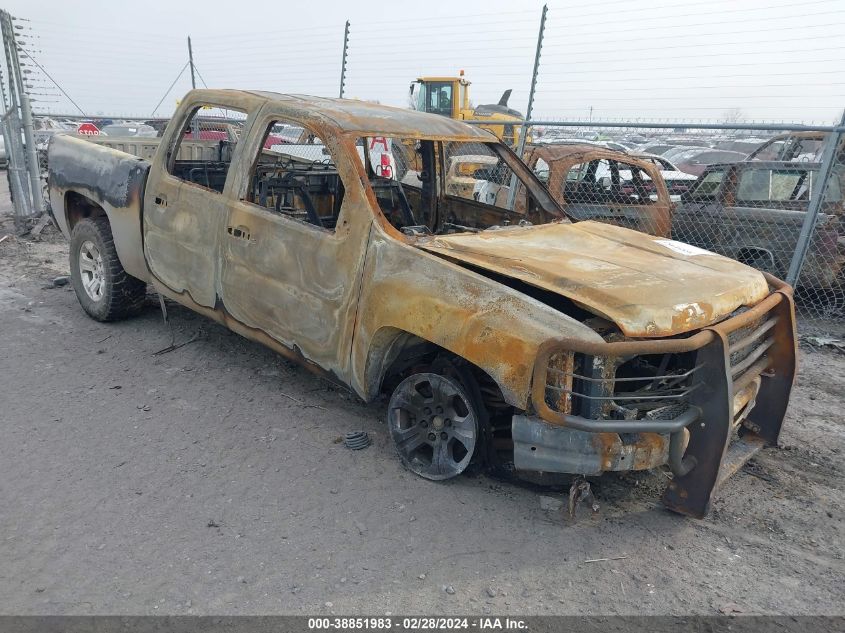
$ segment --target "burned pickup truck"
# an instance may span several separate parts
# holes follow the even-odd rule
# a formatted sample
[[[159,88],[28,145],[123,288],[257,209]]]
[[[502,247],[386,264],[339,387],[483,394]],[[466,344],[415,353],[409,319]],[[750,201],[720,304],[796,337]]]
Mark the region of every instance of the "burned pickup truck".
[[[709,166],[689,192],[684,195],[673,217],[672,236],[681,241],[717,252],[779,277],[787,275],[814,189],[818,187],[819,162],[766,161],[755,160],[744,162]],[[845,209],[842,191],[844,171],[836,165],[828,184],[798,284],[798,288],[839,289],[845,282]]]
[[[568,218],[530,169],[490,133],[447,118],[353,101],[246,91],[196,90],[183,99],[151,161],[72,137],[56,137],[50,147],[50,195],[55,217],[70,242],[72,283],[83,309],[102,322],[132,315],[142,306],[146,286],[345,385],[366,402],[388,394],[388,428],[403,464],[420,476],[437,481],[460,475],[473,461],[532,471],[586,474],[668,467],[674,472],[664,502],[677,512],[703,517],[719,484],[760,447],[777,443],[796,367],[793,304],[789,287],[773,277],[707,251],[619,227]],[[446,171],[452,156],[482,156],[526,189],[526,203],[517,211],[476,199],[472,187],[446,188]],[[192,120],[199,112],[246,119],[237,141],[191,139]],[[267,144],[265,138],[280,123],[308,129],[312,153]]]

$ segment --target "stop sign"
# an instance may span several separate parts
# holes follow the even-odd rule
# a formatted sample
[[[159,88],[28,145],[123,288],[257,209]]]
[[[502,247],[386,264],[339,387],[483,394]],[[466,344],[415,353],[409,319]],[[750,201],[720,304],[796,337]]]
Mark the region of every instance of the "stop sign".
[[[88,122],[80,124],[77,130],[77,134],[84,135],[100,135],[101,133],[99,129],[92,123]]]

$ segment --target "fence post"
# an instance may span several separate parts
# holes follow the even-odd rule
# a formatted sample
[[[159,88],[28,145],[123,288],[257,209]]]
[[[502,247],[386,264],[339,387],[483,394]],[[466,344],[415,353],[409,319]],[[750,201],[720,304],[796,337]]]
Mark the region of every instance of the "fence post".
[[[9,189],[15,209],[15,224],[18,229],[17,224],[24,218],[30,215],[29,210],[29,192],[24,189],[21,174],[22,169],[19,165],[19,155],[15,150],[13,139],[16,131],[20,138],[20,132],[16,130],[12,118],[12,112],[11,108],[3,118],[3,135],[6,140],[6,167],[9,178]]]
[[[798,240],[788,272],[786,280],[790,285],[795,286],[807,255],[817,221],[826,193],[828,183],[833,171],[833,167],[836,161],[838,147],[842,137],[842,132],[845,125],[845,112],[844,110],[837,127],[829,133],[824,146],[821,165],[818,177],[818,185],[813,188]]]
[[[516,153],[521,160],[523,156],[529,128],[529,122],[532,116],[533,104],[538,74],[547,13],[547,5],[544,5],[542,9],[541,18],[535,54],[532,76],[526,113],[523,124],[520,129],[521,131]],[[507,203],[507,208],[513,210],[517,192],[517,181],[516,174],[513,174],[511,178]]]
[[[18,219],[34,215],[34,212],[41,213],[43,206],[40,183],[40,172],[34,140],[31,112],[24,88],[11,15],[3,10],[0,14],[0,28],[2,34],[8,74],[9,100],[10,107],[5,116],[9,134],[6,138],[6,146],[9,174],[13,189],[15,211]],[[29,181],[20,173],[29,170]],[[26,151],[21,140],[22,133],[25,139]]]
[[[41,174],[36,145],[34,138],[34,130],[31,107],[29,98],[27,94],[23,93],[20,96],[24,135],[25,139],[27,159],[27,167],[29,175],[32,200],[32,205],[31,210],[33,215],[42,215],[44,208],[44,204],[41,188]]]
[[[345,24],[343,43],[341,69],[339,95],[340,99],[344,97],[346,71],[348,48],[348,40],[350,25],[348,19]]]
[[[5,15],[9,39],[9,48],[18,90],[17,94],[19,103],[21,123],[26,148],[20,147],[26,152],[22,154],[29,177],[29,184],[31,196],[29,208],[29,215],[40,215],[43,211],[43,201],[40,182],[40,169],[34,137],[34,132],[29,98],[25,91],[18,52],[18,46],[14,31],[14,27],[11,14],[6,11]]]

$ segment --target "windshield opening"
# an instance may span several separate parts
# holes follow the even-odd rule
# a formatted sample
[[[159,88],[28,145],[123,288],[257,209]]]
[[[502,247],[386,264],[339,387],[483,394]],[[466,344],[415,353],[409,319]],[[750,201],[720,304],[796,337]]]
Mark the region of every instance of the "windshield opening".
[[[540,183],[514,156],[498,143],[463,142],[377,136],[358,139],[358,150],[380,210],[387,220],[396,228],[410,235],[445,234],[460,232],[473,232],[516,225],[542,224],[566,218]]]

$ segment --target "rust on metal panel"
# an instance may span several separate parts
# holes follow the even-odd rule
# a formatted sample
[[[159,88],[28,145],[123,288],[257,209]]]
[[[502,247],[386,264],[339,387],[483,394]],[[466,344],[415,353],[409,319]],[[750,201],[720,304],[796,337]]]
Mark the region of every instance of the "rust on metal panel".
[[[379,341],[382,347],[388,345],[378,333],[385,329],[396,334],[406,332],[451,351],[484,369],[499,385],[507,402],[522,409],[527,407],[534,360],[541,342],[565,332],[581,340],[600,342],[601,338],[587,326],[526,295],[445,260],[392,239],[374,225],[367,256],[361,293],[356,343],[353,350],[353,380],[371,396],[377,385],[372,377],[379,375],[384,349],[371,349],[371,341]]]
[[[669,436],[665,434],[651,433],[638,433],[634,441],[623,442],[618,433],[595,433],[593,440],[593,444],[600,459],[603,471],[642,470],[651,469],[666,463],[668,455],[669,441]]]
[[[261,97],[290,110],[298,110],[309,113],[315,124],[321,121],[326,125],[333,127],[339,132],[361,136],[386,136],[416,138],[432,138],[451,141],[489,142],[496,141],[496,137],[488,131],[445,117],[432,115],[416,111],[355,100],[299,95],[285,95],[272,92],[256,91],[249,94]]]
[[[339,212],[337,226],[331,230],[259,210],[256,205],[240,199],[247,188],[251,165],[241,172],[233,185],[237,199],[229,204],[228,226],[249,226],[252,232],[249,242],[226,239],[218,293],[224,298],[225,309],[246,326],[261,330],[284,346],[341,377],[348,378],[362,268],[373,219],[366,190],[362,185],[354,142],[320,121],[314,123],[305,111],[285,109],[270,104],[256,124],[263,130],[276,120],[300,124],[323,141],[333,157],[340,177],[347,184]],[[263,142],[263,137],[257,136],[245,150],[246,155],[255,155]],[[352,384],[353,388],[360,394],[359,386]]]
[[[151,282],[160,293],[348,387],[367,401],[377,397],[391,368],[397,377],[421,356],[445,350],[475,366],[495,398],[490,405],[514,418],[523,412],[551,425],[589,427],[592,454],[605,471],[642,470],[669,463],[677,475],[678,446],[698,460],[698,471],[675,477],[669,505],[699,513],[712,494],[730,429],[776,443],[795,370],[794,308],[790,288],[775,278],[716,254],[665,238],[672,206],[655,165],[609,150],[564,146],[533,148],[530,155],[562,173],[578,162],[605,158],[636,167],[654,181],[657,199],[641,205],[657,236],[598,222],[564,220],[531,226],[461,226],[453,233],[410,223],[393,225],[384,213],[356,144],[360,137],[384,135],[415,143],[415,139],[480,143],[496,141],[488,132],[442,117],[361,102],[259,92],[197,90],[185,97],[151,165],[123,152],[73,139],[56,139],[50,185],[55,208],[63,210],[71,194],[85,197],[109,216],[127,271]],[[327,224],[318,216],[312,224],[256,200],[257,167],[266,167],[265,138],[277,121],[294,123],[322,141],[319,163],[343,186]],[[215,191],[169,173],[190,114],[205,103],[240,110],[249,115],[232,151],[226,180]],[[685,413],[669,416],[650,386],[644,407],[642,392],[631,397],[630,381],[684,380],[702,367],[715,391],[716,429],[692,424],[705,405],[693,396]],[[561,213],[535,178],[527,187]],[[69,235],[74,214],[56,214],[64,233]],[[685,355],[685,360],[652,361],[643,355]],[[530,176],[525,164],[514,162],[514,169]],[[69,163],[83,155],[80,171]],[[486,211],[475,200],[465,208]],[[281,161],[270,163],[271,170],[282,170]],[[441,173],[438,188],[449,186]],[[467,190],[474,183],[454,181]]]
[[[687,332],[712,324],[742,306],[754,305],[768,295],[768,286],[762,273],[724,257],[699,249],[689,251],[686,245],[595,222],[580,222],[575,224],[559,223],[529,227],[515,227],[482,233],[432,237],[419,242],[421,247],[454,260],[493,270],[543,289],[559,293],[617,324],[625,335],[631,337],[665,337]]]

